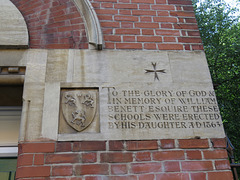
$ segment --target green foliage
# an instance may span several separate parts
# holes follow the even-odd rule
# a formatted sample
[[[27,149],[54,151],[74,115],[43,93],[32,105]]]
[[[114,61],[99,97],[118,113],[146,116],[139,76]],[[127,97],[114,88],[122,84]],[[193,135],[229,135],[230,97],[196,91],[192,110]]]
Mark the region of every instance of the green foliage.
[[[203,42],[205,51],[209,66],[219,106],[224,124],[225,130],[236,150],[235,152],[236,160],[240,162],[240,29],[239,16],[234,15],[238,11],[237,8],[232,8],[222,0],[202,0],[199,4],[199,0],[192,0],[195,8],[196,17]]]

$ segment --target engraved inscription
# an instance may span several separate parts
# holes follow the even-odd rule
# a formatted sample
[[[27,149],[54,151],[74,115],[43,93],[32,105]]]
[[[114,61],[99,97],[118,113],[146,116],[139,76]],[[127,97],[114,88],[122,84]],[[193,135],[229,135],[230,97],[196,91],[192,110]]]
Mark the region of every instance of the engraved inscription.
[[[138,89],[134,90],[123,89],[119,90],[115,88],[108,88],[108,128],[111,129],[187,129],[210,128],[214,128],[221,127],[222,125],[221,119],[214,91],[200,90],[192,90],[194,89],[186,90],[142,90]]]
[[[64,118],[68,125],[77,131],[81,132],[82,131],[88,127],[93,121],[95,117],[97,109],[96,101],[97,99],[97,94],[95,90],[87,90],[83,89],[81,90],[74,90],[64,91],[62,94],[62,99],[61,108],[63,115]]]

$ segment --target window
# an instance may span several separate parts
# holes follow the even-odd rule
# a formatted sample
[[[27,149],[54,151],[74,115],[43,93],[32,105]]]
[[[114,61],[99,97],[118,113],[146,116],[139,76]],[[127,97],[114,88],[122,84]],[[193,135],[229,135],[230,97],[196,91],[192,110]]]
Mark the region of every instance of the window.
[[[3,180],[7,180],[14,179],[15,177],[15,173],[17,164],[18,142],[18,138],[19,134],[20,124],[22,105],[22,100],[23,86],[21,85],[9,86],[11,85],[0,85],[0,179]]]

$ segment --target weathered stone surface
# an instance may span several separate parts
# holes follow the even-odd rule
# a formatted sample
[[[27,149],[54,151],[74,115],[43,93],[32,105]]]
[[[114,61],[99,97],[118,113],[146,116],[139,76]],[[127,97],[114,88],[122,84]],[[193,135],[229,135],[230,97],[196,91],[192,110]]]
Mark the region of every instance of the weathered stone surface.
[[[43,111],[44,97],[44,93],[45,85],[46,84],[37,82],[35,83],[25,83],[24,86],[23,100],[24,100],[23,104],[23,108],[21,121],[20,136],[19,140],[21,141],[28,140],[30,141],[41,137],[41,130]]]
[[[0,53],[0,57],[1,57],[0,61],[0,65],[3,66],[26,66],[27,62],[27,56],[29,51],[25,50],[1,50]]]
[[[171,72],[170,71],[169,61],[167,52],[152,52],[130,51],[122,51],[118,52],[112,51],[72,51],[74,59],[74,68],[73,72],[67,72],[72,74],[73,77],[72,82],[102,82],[107,83],[140,82],[151,82],[155,79],[151,73],[145,75],[145,69],[153,69],[151,62],[157,62],[157,68],[163,69],[167,72]],[[171,73],[162,73],[161,75],[162,77],[160,83],[172,81]],[[148,61],[145,60],[149,57]]]
[[[215,95],[213,89],[210,76],[205,57],[203,52],[166,52],[122,51],[112,51],[68,50],[61,50],[37,51],[29,50],[27,58],[27,68],[41,66],[41,68],[32,68],[26,73],[25,94],[32,97],[26,99],[34,100],[36,109],[29,109],[29,113],[28,118],[34,111],[37,115],[33,122],[29,122],[26,138],[45,138],[63,141],[68,140],[90,140],[154,139],[160,138],[164,139],[207,138],[225,137]],[[99,97],[94,97],[94,101],[98,102],[99,114],[99,120],[94,121],[82,131],[78,131],[67,124],[63,117],[63,113],[61,101],[61,91],[86,91],[94,89],[98,92]],[[77,119],[81,125],[79,118],[70,107],[69,118]],[[32,82],[38,78],[40,84]],[[35,97],[37,90],[39,95]],[[34,123],[34,127],[30,128]]]
[[[28,32],[27,27],[25,21],[23,17],[17,8],[12,4],[10,0],[0,0],[0,48],[24,48],[28,47]]]
[[[28,51],[26,59],[27,59],[27,69],[26,73],[25,82],[29,82],[34,83],[38,82],[45,83],[47,63],[47,56],[48,54],[46,50],[30,50],[32,51]]]
[[[67,72],[68,54],[68,50],[51,50],[49,51],[48,52],[47,64],[46,77],[46,82],[65,82],[67,77],[66,78]]]
[[[41,134],[43,134],[49,138],[50,139],[56,139],[57,137],[56,132],[51,130],[53,130],[52,127],[54,127],[54,129],[58,127],[58,121],[55,120],[59,118],[58,112],[57,114],[59,107],[55,105],[60,103],[60,98],[59,100],[60,93],[59,88],[60,90],[60,83],[58,82],[52,82],[50,83],[46,83],[45,86],[43,111],[42,121],[41,128]]]
[[[184,83],[195,83],[193,84],[202,83],[211,83],[211,80],[209,71],[208,66],[205,59],[205,55],[202,53],[186,53],[170,52],[169,55],[170,62],[171,66],[171,70],[173,79],[173,82]]]
[[[91,51],[71,51],[71,62],[67,76],[71,78],[72,82],[62,84],[63,88],[70,87],[99,87],[100,101],[100,134],[90,136],[94,139],[138,139],[171,138],[220,137],[224,137],[224,134],[215,96],[212,87],[211,80],[204,53],[199,52],[183,53],[167,52],[151,52],[129,51],[120,52],[108,51],[101,52]],[[89,138],[89,134],[83,133],[74,135],[59,135],[59,140],[72,139],[85,139]]]

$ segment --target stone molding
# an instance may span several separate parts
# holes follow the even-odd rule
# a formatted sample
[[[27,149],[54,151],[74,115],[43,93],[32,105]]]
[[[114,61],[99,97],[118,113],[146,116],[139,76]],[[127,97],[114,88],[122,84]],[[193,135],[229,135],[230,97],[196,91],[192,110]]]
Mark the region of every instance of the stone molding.
[[[92,5],[89,1],[90,0],[73,0],[74,4],[75,3],[79,10],[82,14],[85,19],[86,27],[88,38],[90,44],[94,45],[97,50],[102,50],[103,46],[102,48],[103,41],[102,38],[102,34],[101,30],[100,23],[97,16],[95,11]]]
[[[15,66],[17,67],[13,66],[6,67],[4,66],[0,66],[0,84],[3,85],[14,85],[23,84],[24,82],[25,73],[26,69],[25,67]]]

